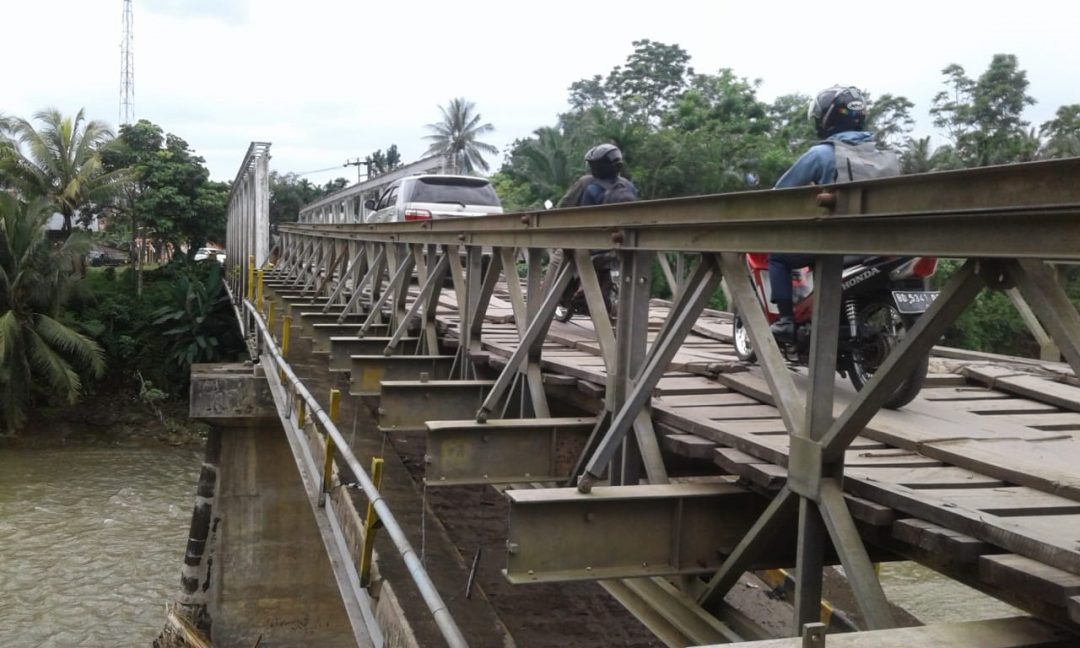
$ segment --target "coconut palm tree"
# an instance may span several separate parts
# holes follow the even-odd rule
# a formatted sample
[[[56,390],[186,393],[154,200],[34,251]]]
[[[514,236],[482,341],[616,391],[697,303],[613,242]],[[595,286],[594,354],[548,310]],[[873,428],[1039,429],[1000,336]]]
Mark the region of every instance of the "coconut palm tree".
[[[104,122],[93,120],[87,121],[81,109],[74,118],[63,116],[57,109],[48,109],[34,114],[39,127],[24,119],[10,119],[6,127],[14,146],[0,160],[12,184],[25,196],[46,196],[64,217],[63,231],[70,232],[74,213],[92,203],[107,197],[122,174],[118,172],[107,173],[103,168],[100,149],[113,138],[113,133]]]
[[[0,405],[8,431],[13,432],[24,422],[26,409],[37,391],[46,391],[73,404],[82,392],[81,372],[100,377],[105,368],[103,351],[95,342],[73,330],[56,319],[69,291],[76,263],[86,251],[88,239],[78,234],[71,236],[59,247],[52,246],[46,237],[46,226],[55,207],[43,198],[26,204],[8,192],[0,192],[0,341]]]
[[[473,173],[477,169],[485,171],[490,169],[482,154],[497,154],[498,150],[495,146],[478,140],[478,136],[495,131],[490,123],[480,124],[481,116],[475,109],[475,104],[463,98],[453,98],[447,107],[440,107],[443,118],[440,122],[426,125],[432,134],[424,137],[431,142],[427,155],[445,155],[449,161],[451,172]]]

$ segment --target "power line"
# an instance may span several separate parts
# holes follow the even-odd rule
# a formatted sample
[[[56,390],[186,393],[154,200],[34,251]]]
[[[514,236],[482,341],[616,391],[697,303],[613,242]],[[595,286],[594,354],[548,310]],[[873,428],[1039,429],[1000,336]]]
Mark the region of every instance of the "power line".
[[[298,173],[293,174],[299,177],[307,175],[335,170],[341,169],[343,165],[339,165],[337,166],[331,167]]]

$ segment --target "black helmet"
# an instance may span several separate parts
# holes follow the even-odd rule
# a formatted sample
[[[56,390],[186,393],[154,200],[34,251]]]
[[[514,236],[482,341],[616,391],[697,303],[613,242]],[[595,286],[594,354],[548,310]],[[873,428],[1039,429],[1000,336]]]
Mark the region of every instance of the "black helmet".
[[[859,130],[863,128],[866,120],[868,105],[861,91],[857,88],[849,86],[834,86],[821,91],[810,103],[808,109],[808,117],[814,122],[818,136],[824,138],[840,132]]]
[[[591,174],[595,177],[606,178],[618,175],[623,167],[623,157],[619,148],[612,144],[606,143],[592,147],[585,155],[585,160],[589,167]]]

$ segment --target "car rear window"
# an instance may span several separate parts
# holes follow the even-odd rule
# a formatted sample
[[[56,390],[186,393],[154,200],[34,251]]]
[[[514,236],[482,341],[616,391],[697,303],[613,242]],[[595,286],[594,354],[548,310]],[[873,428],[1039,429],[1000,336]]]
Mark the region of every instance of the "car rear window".
[[[421,178],[412,183],[412,189],[408,202],[446,203],[488,206],[501,206],[499,199],[490,183],[483,179],[447,178]]]

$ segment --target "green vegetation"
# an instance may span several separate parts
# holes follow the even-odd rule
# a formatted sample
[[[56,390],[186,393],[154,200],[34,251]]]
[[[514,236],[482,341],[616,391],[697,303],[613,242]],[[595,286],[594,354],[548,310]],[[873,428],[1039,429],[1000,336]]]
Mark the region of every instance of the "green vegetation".
[[[0,118],[0,411],[6,433],[17,432],[35,407],[72,404],[89,394],[129,394],[152,406],[160,417],[159,400],[185,395],[191,363],[233,358],[243,347],[223,286],[221,266],[212,261],[197,264],[189,259],[208,240],[223,240],[228,184],[210,182],[202,159],[180,138],[147,121],[122,127],[116,139],[101,121],[87,121],[81,111],[72,119],[52,109],[35,114],[37,125],[22,119]],[[136,268],[85,268],[84,257],[91,247],[92,234],[73,225],[108,215],[111,227],[96,239],[135,250],[151,243],[171,254],[172,262],[148,272],[143,292],[142,253]],[[64,216],[59,237],[49,235],[48,222],[55,212]]]
[[[83,377],[95,378],[104,374],[105,362],[101,348],[97,343],[60,321],[62,309],[72,288],[75,267],[86,250],[86,236],[72,235],[61,246],[54,246],[46,239],[45,226],[52,213],[52,204],[44,198],[25,204],[8,193],[0,193],[0,307],[4,311],[0,318],[0,404],[7,429],[15,431],[25,420],[29,402],[46,393],[74,405],[83,390]]]
[[[445,155],[450,163],[449,172],[470,174],[476,171],[487,171],[490,167],[482,155],[486,154],[498,154],[498,149],[490,144],[480,141],[479,137],[494,130],[490,123],[480,124],[481,116],[475,109],[475,104],[462,98],[453,98],[447,107],[440,107],[442,121],[426,125],[432,134],[424,137],[431,142],[427,155]]]
[[[817,138],[805,114],[809,96],[795,92],[766,103],[756,96],[761,80],[747,80],[728,68],[701,74],[691,67],[690,55],[679,46],[640,39],[622,66],[569,85],[568,108],[553,124],[537,128],[532,136],[513,142],[492,181],[507,210],[541,209],[544,200],[556,201],[585,170],[583,155],[590,146],[609,141],[621,147],[627,162],[626,172],[646,199],[698,195],[770,187]],[[947,141],[934,149],[931,137],[912,138],[914,103],[902,95],[865,93],[872,99],[868,130],[876,131],[879,144],[899,151],[905,174],[1080,155],[1080,104],[1063,106],[1037,130],[1023,119],[1023,109],[1036,101],[1027,94],[1028,80],[1015,55],[997,54],[983,73],[974,79],[955,63],[943,68],[943,88],[930,106],[933,124]],[[1038,355],[1034,341],[1005,295],[987,292],[982,295],[946,336],[946,344],[993,352]],[[654,272],[654,293],[663,296],[671,294],[662,272]],[[1080,278],[1072,270],[1066,284],[1074,299],[1080,298]],[[941,283],[956,264],[943,261],[935,281]],[[722,295],[718,292],[710,305],[723,307]],[[800,88],[811,93],[819,88]]]

